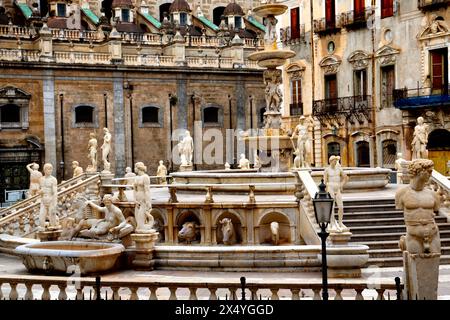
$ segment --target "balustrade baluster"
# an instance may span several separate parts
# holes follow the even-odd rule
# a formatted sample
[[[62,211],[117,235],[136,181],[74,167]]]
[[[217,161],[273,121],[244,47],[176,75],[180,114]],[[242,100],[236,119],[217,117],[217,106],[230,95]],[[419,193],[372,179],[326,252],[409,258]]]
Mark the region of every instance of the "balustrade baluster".
[[[0,282],[0,300],[2,300],[4,298],[2,288],[3,282]]]
[[[321,289],[319,288],[314,288],[313,291],[314,293],[313,300],[321,300],[321,296],[320,295]]]
[[[237,294],[236,296],[237,290],[237,288],[229,288],[230,292],[230,300],[237,300]]]
[[[189,300],[198,300],[197,293],[196,295],[197,288],[191,287],[189,287],[190,294],[189,296]]]
[[[43,283],[45,284],[42,284],[42,286],[44,290],[41,297],[42,300],[50,300],[51,297],[49,289],[51,285],[47,283]]]
[[[120,298],[119,291],[120,287],[114,286],[112,286],[111,289],[113,293],[112,294],[112,300],[119,300]]]
[[[83,288],[80,286],[77,285],[75,286],[76,290],[76,300],[82,300],[84,299]]]
[[[355,288],[356,294],[355,300],[364,300],[364,298],[362,294],[362,293],[364,289],[362,288],[357,288],[356,290]]]
[[[271,300],[279,300],[278,291],[278,289],[270,289],[270,290],[272,293]]]
[[[377,300],[384,300],[384,293],[385,289],[383,289],[379,288],[381,289],[376,289],[377,293]]]
[[[175,287],[168,287],[168,288],[170,292],[169,300],[177,300],[176,292],[177,288]]]
[[[11,288],[9,296],[10,301],[11,300],[17,300],[18,298],[17,283],[13,282],[10,282],[10,286]]]
[[[252,287],[249,288],[249,289],[251,293],[251,295],[250,299],[252,300],[256,300],[257,298],[257,294],[258,288]]]
[[[342,294],[342,288],[335,288],[336,295],[334,299],[335,300],[343,300],[343,298],[341,292]]]
[[[149,300],[158,300],[156,293],[157,287],[151,287],[149,288],[150,292]]]
[[[58,284],[59,293],[58,298],[58,300],[67,300],[67,295],[66,290],[67,284],[65,283],[61,284]]]
[[[300,291],[302,290],[298,289],[291,289],[292,297],[291,299],[294,300],[300,300]]]
[[[34,298],[32,290],[33,284],[34,283],[25,283],[26,288],[26,292],[24,298],[26,300],[33,300]],[[1,300],[1,295],[0,298]]]
[[[137,293],[138,287],[131,287],[130,289],[131,291],[130,300],[139,300],[138,294]]]

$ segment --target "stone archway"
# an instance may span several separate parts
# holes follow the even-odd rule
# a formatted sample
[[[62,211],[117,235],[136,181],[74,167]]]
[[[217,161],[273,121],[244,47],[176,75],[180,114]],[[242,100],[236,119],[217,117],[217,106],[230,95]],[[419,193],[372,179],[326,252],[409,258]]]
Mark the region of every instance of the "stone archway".
[[[434,169],[444,175],[450,174],[447,165],[448,161],[450,161],[450,131],[445,129],[436,129],[429,134],[427,147],[428,151],[428,155],[429,159],[434,161]]]

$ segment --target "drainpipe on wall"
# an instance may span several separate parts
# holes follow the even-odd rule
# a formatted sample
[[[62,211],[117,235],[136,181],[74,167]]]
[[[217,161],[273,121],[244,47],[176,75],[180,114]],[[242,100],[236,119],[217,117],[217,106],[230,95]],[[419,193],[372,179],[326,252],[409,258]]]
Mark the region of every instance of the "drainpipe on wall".
[[[64,131],[64,114],[63,110],[64,104],[64,97],[63,93],[59,93],[60,103],[60,119],[61,139],[61,160],[60,164],[61,174],[61,180],[62,182],[65,178],[65,158]]]

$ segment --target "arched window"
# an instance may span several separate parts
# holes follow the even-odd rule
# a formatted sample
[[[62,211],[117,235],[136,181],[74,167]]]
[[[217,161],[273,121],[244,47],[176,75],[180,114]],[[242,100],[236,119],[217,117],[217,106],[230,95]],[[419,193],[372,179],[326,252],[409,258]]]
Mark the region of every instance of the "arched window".
[[[356,144],[357,160],[357,167],[370,167],[370,152],[369,143],[365,141],[361,141]]]
[[[18,105],[14,104],[7,104],[0,107],[1,112],[0,117],[0,121],[3,123],[18,123],[21,121],[20,112],[20,108]]]
[[[80,105],[75,108],[75,122],[76,124],[85,123],[94,123],[94,107],[86,105]]]
[[[327,161],[328,163],[328,159],[333,155],[336,156],[340,156],[340,144],[337,142],[331,142],[327,144]]]
[[[392,140],[385,140],[382,142],[383,154],[383,158],[382,156],[383,163],[383,167],[390,168],[394,168],[395,164],[396,157],[397,151],[397,145],[396,141]]]
[[[169,16],[169,9],[171,5],[171,3],[165,3],[159,6],[159,12],[160,22],[162,22],[164,18],[164,13],[167,13]]]
[[[159,121],[159,109],[158,107],[148,106],[150,107],[146,107],[142,108],[142,123],[158,123]]]
[[[204,123],[218,123],[219,121],[219,108],[215,107],[208,107],[203,109],[203,117]]]
[[[213,23],[217,26],[219,26],[221,21],[221,16],[223,15],[225,8],[224,6],[218,6],[220,7],[216,7],[213,11]]]

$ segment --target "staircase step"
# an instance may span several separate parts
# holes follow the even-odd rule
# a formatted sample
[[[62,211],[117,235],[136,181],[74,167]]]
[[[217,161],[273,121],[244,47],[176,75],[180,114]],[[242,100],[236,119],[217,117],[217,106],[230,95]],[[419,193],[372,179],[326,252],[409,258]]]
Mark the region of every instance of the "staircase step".
[[[377,241],[386,240],[399,240],[401,235],[405,235],[406,232],[391,232],[389,233],[371,233],[357,234],[353,233],[352,238],[352,242],[359,242],[374,241],[379,240]],[[440,230],[440,236],[443,238],[449,238],[450,236],[450,230]]]
[[[369,254],[370,258],[377,258],[398,257],[402,257],[402,253],[400,249],[398,247],[395,249],[381,249],[369,250]],[[444,255],[449,255],[450,257],[450,246],[444,246],[446,247],[441,247],[441,254]]]
[[[344,208],[344,219],[350,219],[354,220],[359,219],[368,219],[389,218],[403,218],[403,212],[401,211],[393,211],[389,210],[389,211],[367,212],[368,211],[364,212],[350,213],[345,211],[345,206]]]
[[[389,257],[385,258],[369,258],[369,260],[367,264],[367,266],[375,265],[379,267],[399,267],[403,266],[403,257]],[[450,255],[442,255],[440,259],[440,263],[441,265],[446,264],[450,264]]]
[[[393,198],[389,199],[374,199],[354,200],[343,200],[344,206],[351,206],[370,205],[374,204],[379,205],[395,205],[395,199]]]
[[[348,206],[344,204],[344,212],[365,212],[370,211],[368,212],[385,211],[387,210],[392,211],[397,211],[394,204],[387,204],[389,205],[381,204],[372,204],[356,205]],[[335,210],[336,212],[338,209],[336,205]]]
[[[398,249],[398,245],[399,239],[395,240],[375,241],[354,242],[351,238],[350,242],[357,244],[367,245],[369,248],[374,250],[381,249]],[[450,247],[450,238],[441,238],[441,246]]]
[[[395,225],[383,225],[359,226],[353,227],[352,226],[351,231],[354,235],[359,234],[368,234],[379,233],[384,234],[382,233],[402,232],[406,233],[406,226],[403,224],[397,224]],[[446,223],[437,223],[440,232],[441,231],[450,231],[450,224]]]
[[[344,219],[343,221],[345,225],[351,228],[357,227],[372,226],[377,226],[384,225],[382,226],[400,225],[404,225],[404,217],[382,218],[377,218],[369,219],[371,218],[363,219],[346,219],[344,215]],[[448,220],[444,217],[436,217],[435,220],[438,224],[446,225]]]

